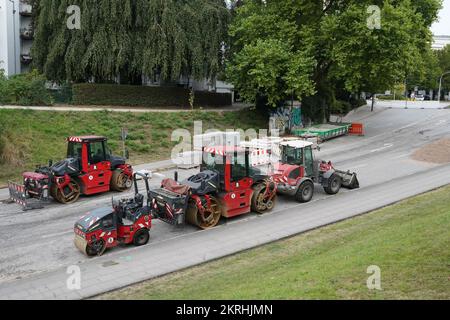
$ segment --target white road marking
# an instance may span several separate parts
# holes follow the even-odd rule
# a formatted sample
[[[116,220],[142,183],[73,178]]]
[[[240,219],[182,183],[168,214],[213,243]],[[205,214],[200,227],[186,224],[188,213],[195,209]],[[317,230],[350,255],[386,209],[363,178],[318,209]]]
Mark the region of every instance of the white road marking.
[[[40,238],[49,238],[62,235],[68,234],[73,232],[73,230],[69,230],[71,231],[68,231],[57,233],[45,235],[44,235]]]
[[[391,148],[395,145],[392,144],[385,144],[383,147],[376,149],[371,150],[370,152],[373,153],[381,151],[386,149]]]
[[[409,154],[401,154],[403,155],[396,156],[391,158],[391,160],[395,160],[407,157],[409,157]]]
[[[416,125],[420,123],[420,121],[417,121],[403,127],[397,129],[393,131],[395,132],[399,132],[403,130],[411,127]]]

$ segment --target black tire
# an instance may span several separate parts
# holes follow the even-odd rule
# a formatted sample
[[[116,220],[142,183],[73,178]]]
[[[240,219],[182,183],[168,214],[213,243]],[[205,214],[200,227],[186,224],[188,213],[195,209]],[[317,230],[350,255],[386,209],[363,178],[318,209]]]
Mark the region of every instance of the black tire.
[[[86,250],[86,255],[90,257],[99,256],[103,255],[106,249],[106,243],[102,240],[98,241],[95,244],[91,245],[87,245]]]
[[[326,193],[330,195],[334,195],[338,193],[339,192],[342,185],[342,182],[340,177],[335,174],[332,174],[328,180],[328,182],[326,186],[324,186],[324,189]]]
[[[222,215],[222,206],[220,202],[214,197],[210,195],[211,207],[212,211],[206,209],[202,215],[200,212],[195,201],[192,199],[189,201],[187,210],[185,215],[186,221],[190,224],[198,227],[204,230],[212,228],[218,225],[219,222]]]
[[[146,245],[149,241],[150,236],[149,234],[149,230],[147,229],[139,229],[135,234],[133,238],[133,244],[136,246],[141,246]]]
[[[111,191],[112,190],[119,192],[123,192],[129,190],[132,186],[132,179],[125,175],[121,169],[117,169],[113,171],[113,172],[110,184]]]
[[[301,184],[297,190],[295,197],[296,201],[302,203],[306,203],[311,201],[313,197],[314,193],[314,185],[312,181],[308,180],[301,183]]]
[[[276,203],[277,197],[276,193],[273,198],[268,201],[262,199],[262,197],[266,189],[266,185],[265,183],[261,183],[252,188],[254,189],[253,195],[251,201],[251,211],[260,214],[262,214],[273,209]]]
[[[63,192],[59,189],[56,184],[53,184],[50,190],[50,195],[58,202],[64,204],[71,204],[77,201],[81,194],[81,188],[79,184],[75,180],[71,180],[68,186],[64,188],[63,187]],[[62,193],[64,192],[68,192],[66,193]]]

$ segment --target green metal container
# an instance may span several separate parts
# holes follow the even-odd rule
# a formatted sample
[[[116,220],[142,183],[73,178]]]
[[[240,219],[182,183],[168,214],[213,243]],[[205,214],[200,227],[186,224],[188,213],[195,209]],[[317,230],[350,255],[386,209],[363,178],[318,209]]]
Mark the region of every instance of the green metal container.
[[[348,134],[351,124],[344,124],[340,123],[338,124],[331,123],[327,124],[314,126],[308,128],[300,129],[295,129],[292,133],[297,136],[301,136],[307,134],[312,134],[316,135],[323,141]]]

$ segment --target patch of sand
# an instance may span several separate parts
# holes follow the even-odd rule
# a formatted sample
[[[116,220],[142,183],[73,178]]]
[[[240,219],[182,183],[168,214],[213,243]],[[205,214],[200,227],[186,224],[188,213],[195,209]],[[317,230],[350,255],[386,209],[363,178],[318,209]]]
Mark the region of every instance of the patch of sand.
[[[450,138],[445,138],[437,141],[433,143],[427,145],[415,151],[412,156],[414,160],[440,164],[450,163]]]

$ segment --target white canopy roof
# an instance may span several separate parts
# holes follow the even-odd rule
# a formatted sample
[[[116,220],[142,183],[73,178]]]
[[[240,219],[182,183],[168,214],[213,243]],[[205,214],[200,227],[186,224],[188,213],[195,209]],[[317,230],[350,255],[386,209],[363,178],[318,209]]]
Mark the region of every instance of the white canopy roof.
[[[287,146],[292,147],[297,149],[304,148],[310,146],[314,145],[313,144],[312,142],[301,140],[292,140],[290,141],[284,141],[279,144],[282,146]]]

